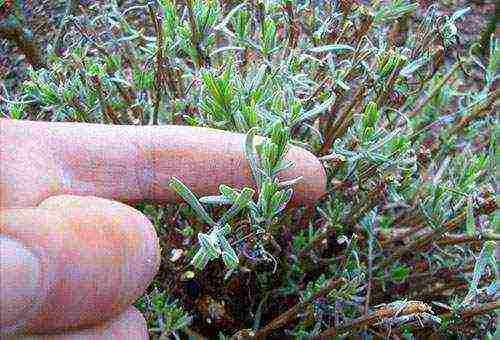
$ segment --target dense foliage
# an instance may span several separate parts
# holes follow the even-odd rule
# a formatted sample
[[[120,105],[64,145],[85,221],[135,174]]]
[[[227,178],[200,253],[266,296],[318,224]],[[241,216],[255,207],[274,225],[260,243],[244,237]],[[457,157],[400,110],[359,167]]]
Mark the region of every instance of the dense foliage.
[[[472,41],[463,46],[456,23],[468,16],[468,8],[457,9],[450,15],[443,14],[438,4],[420,9],[417,3],[401,0],[376,2],[291,0],[247,1],[188,0],[128,1],[113,0],[78,6],[78,1],[69,1],[57,31],[43,50],[43,62],[32,64],[22,84],[0,88],[0,113],[11,118],[124,124],[179,124],[220,128],[247,134],[245,150],[257,188],[232,188],[220,182],[220,193],[198,198],[177,178],[166,184],[184,198],[187,204],[158,206],[143,204],[138,207],[153,221],[162,242],[163,263],[156,279],[136,305],[145,313],[153,338],[189,336],[215,338],[307,336],[325,337],[362,335],[377,338],[391,334],[404,338],[459,335],[480,338],[500,337],[497,314],[500,307],[496,283],[500,277],[495,252],[500,235],[496,197],[496,170],[498,119],[495,109],[499,94],[500,41],[492,35],[486,48]],[[298,178],[280,183],[279,172],[293,165],[282,160],[290,143],[304,147],[319,157],[328,172],[328,193],[313,205],[294,209],[286,208]],[[17,27],[24,19],[15,1],[0,1],[0,26]],[[256,134],[270,137],[254,150],[253,145]],[[24,46],[38,43],[26,32]],[[20,45],[29,62],[36,57]]]

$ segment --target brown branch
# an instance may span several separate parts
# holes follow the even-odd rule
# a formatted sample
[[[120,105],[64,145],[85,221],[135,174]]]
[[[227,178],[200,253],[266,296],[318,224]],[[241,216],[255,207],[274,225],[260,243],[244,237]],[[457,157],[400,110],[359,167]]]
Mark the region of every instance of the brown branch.
[[[153,115],[153,125],[158,125],[158,120],[159,108],[161,100],[162,88],[162,83],[163,75],[162,77],[163,59],[163,32],[161,20],[156,14],[152,6],[148,4],[149,13],[153,22],[156,35],[157,50],[156,53],[156,62],[155,85],[156,94],[155,97],[155,103]]]
[[[479,235],[471,235],[473,236],[466,235],[446,235],[440,240],[436,242],[437,245],[442,246],[446,246],[459,244],[466,243],[475,243],[480,244],[486,241],[500,241],[500,235],[493,233],[486,233]]]
[[[184,0],[186,6],[188,10],[188,17],[191,30],[191,42],[196,51],[196,56],[197,60],[196,61],[197,67],[205,67],[209,64],[206,60],[204,53],[201,48],[200,45],[201,38],[200,33],[197,26],[195,16],[193,9],[193,5],[192,0]]]
[[[493,105],[500,97],[500,90],[496,89],[488,94],[484,99],[474,104],[466,110],[472,110],[472,113],[470,115],[464,116],[459,120],[457,124],[453,124],[453,125],[447,135],[457,134],[455,133],[459,132],[469,125],[469,124],[482,116],[486,112],[491,109]]]
[[[359,102],[361,101],[366,89],[366,85],[362,84],[358,89],[353,99],[349,105],[341,115],[335,122],[335,123],[328,126],[325,130],[325,141],[320,152],[322,155],[326,154],[333,144],[336,138],[341,137],[345,129],[351,121],[354,112],[352,112]],[[334,105],[331,111],[335,111],[338,109],[338,105]]]
[[[77,20],[74,20],[74,25],[78,32],[90,42],[102,56],[106,58],[109,54],[106,49],[97,42],[98,38],[97,34],[93,31],[87,29],[81,26]],[[114,82],[115,85],[118,91],[121,96],[137,117],[140,117],[141,123],[143,122],[143,115],[142,108],[134,107],[132,103],[132,99],[134,96],[129,89],[125,90],[120,84],[119,82]],[[120,115],[121,117],[120,121],[124,124],[130,124],[131,122],[130,118],[126,111]],[[113,78],[114,72],[110,67],[106,67],[106,72],[110,78]]]
[[[382,108],[385,103],[386,102],[389,95],[393,89],[397,79],[404,65],[404,61],[400,59],[398,63],[391,73],[389,77],[386,81],[385,89],[384,90],[377,99],[377,106],[378,108]]]
[[[353,320],[344,324],[339,327],[332,327],[321,333],[317,339],[329,339],[332,337],[349,332],[353,330],[373,325],[385,319],[406,315],[432,312],[431,307],[421,301],[412,301],[408,302],[402,302],[403,307],[395,304],[391,304],[383,307],[376,311],[368,315]]]
[[[97,91],[96,91],[98,98],[100,107],[104,118],[116,125],[121,125],[122,123],[115,113],[109,102],[106,101],[104,97],[104,91],[102,87],[101,82],[98,76],[91,76],[91,80],[92,80]]]
[[[256,332],[255,339],[264,339],[274,330],[284,325],[294,319],[298,317],[298,313],[305,308],[309,304],[315,300],[327,294],[332,290],[341,284],[346,282],[344,278],[339,279],[332,279],[322,288],[319,291],[303,301],[297,304],[273,320],[267,325],[261,329]]]
[[[0,21],[0,38],[6,39],[11,41],[20,48],[20,49],[25,56],[28,63],[32,65],[35,69],[46,68],[47,66],[45,59],[42,53],[43,50],[30,31],[24,27],[20,20],[12,15],[6,19]]]
[[[495,311],[500,309],[500,300],[499,300],[483,304],[478,306],[459,311],[455,314],[463,318],[469,318],[480,315],[490,312]],[[439,315],[439,317],[449,317],[453,316],[454,312],[449,312]]]
[[[411,242],[407,245],[400,248],[390,255],[379,265],[378,269],[384,268],[403,256],[411,252],[416,254],[422,246],[423,246],[439,239],[445,234],[459,228],[464,223],[466,216],[466,212],[464,211],[454,218],[447,222],[442,226],[433,230]],[[493,212],[497,209],[497,204],[493,198],[489,198],[479,207],[475,209],[474,215],[477,216],[483,214],[489,214]]]
[[[66,5],[65,12],[60,22],[58,30],[55,37],[53,47],[54,51],[57,55],[61,56],[60,51],[62,47],[63,38],[66,32],[67,23],[68,19],[77,9],[79,4],[79,0],[67,0]]]
[[[431,92],[416,108],[407,114],[408,117],[413,117],[419,114],[424,107],[437,95],[438,95],[441,89],[452,76],[457,69],[458,69],[461,64],[462,63],[458,62],[453,65],[453,66],[449,72],[445,75]]]
[[[379,202],[376,198],[371,200],[370,200],[363,206],[354,214],[347,217],[347,218],[340,223],[348,228],[353,228],[365,214],[375,207],[375,205]],[[335,233],[336,228],[335,230],[334,226],[330,226],[326,231],[319,235],[303,248],[297,256],[302,259],[306,257],[309,252],[313,249],[318,249],[322,242]]]
[[[347,333],[360,328],[371,326],[386,319],[392,318],[405,315],[417,315],[421,313],[432,313],[432,309],[425,303],[418,301],[414,301],[410,302],[407,302],[403,309],[396,305],[389,305],[378,310],[367,316],[360,317],[337,328],[333,327],[326,330],[315,339],[330,339],[334,336]],[[491,312],[500,308],[500,300],[456,312],[447,312],[437,316],[440,318],[448,318],[456,315],[462,318],[470,318],[479,315]]]

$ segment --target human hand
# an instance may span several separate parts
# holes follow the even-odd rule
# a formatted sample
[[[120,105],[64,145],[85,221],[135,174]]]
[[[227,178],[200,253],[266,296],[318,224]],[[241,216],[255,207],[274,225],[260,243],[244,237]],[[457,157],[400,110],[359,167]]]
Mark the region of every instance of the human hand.
[[[253,186],[252,176],[243,151],[244,135],[210,129],[181,126],[118,126],[74,123],[49,123],[0,119],[0,337],[14,336],[21,339],[148,339],[148,333],[144,318],[131,304],[142,295],[158,269],[160,261],[159,243],[153,226],[143,214],[128,205],[146,200],[163,203],[181,201],[167,186],[169,178],[176,176],[198,195],[214,194],[221,183],[236,187]],[[295,162],[295,166],[283,172],[283,179],[303,176],[303,180],[296,185],[291,205],[311,203],[324,193],[326,176],[320,163],[310,152],[291,146],[286,158]],[[22,335],[18,334],[51,334],[47,335]]]

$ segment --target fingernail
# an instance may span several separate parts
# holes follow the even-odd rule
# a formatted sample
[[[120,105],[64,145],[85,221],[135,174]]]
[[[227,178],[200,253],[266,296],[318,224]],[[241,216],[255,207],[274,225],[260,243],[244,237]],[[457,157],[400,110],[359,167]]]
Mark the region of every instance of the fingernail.
[[[0,234],[0,334],[26,318],[27,314],[33,307],[37,301],[41,283],[41,265],[38,257],[17,240]]]

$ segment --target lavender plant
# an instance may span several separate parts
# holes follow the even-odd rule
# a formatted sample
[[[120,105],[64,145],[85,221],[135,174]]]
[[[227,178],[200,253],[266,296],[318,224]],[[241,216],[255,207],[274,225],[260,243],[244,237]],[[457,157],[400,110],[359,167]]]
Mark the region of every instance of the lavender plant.
[[[165,255],[157,280],[137,306],[146,314],[153,338],[187,335],[211,338],[351,337],[355,336],[420,338],[456,336],[498,338],[498,242],[499,238],[496,175],[500,50],[500,41],[492,34],[484,50],[484,36],[466,40],[461,31],[478,5],[456,6],[449,13],[441,3],[426,7],[423,1],[336,1],[260,0],[243,2],[208,0],[113,1],[70,7],[64,13],[57,34],[47,34],[41,50],[47,65],[27,65],[22,84],[14,88],[0,83],[0,113],[10,118],[145,125],[179,124],[217,128],[246,134],[244,152],[256,185],[237,189],[220,182],[219,191],[199,198],[176,177],[166,184],[188,204],[157,206],[146,204],[137,206],[154,221]],[[289,202],[300,177],[282,183],[279,174],[294,165],[284,160],[290,145],[298,145],[314,153],[323,163],[328,177],[327,193],[314,205],[290,209]],[[0,2],[0,26],[19,14]]]

